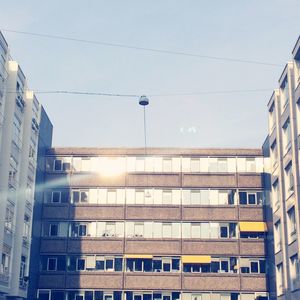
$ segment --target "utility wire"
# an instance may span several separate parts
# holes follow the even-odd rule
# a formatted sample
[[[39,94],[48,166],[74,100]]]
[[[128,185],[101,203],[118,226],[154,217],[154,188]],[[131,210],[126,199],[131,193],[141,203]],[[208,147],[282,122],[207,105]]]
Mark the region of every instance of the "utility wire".
[[[192,93],[177,93],[155,94],[146,94],[150,97],[167,97],[186,96],[209,95],[235,94],[242,93],[253,93],[270,91],[274,90],[271,88],[269,89],[253,89],[235,90],[231,90],[209,91],[203,91]],[[127,94],[113,93],[95,92],[83,91],[61,90],[36,90],[28,89],[34,92],[34,94],[64,94],[77,95],[98,96],[119,97],[136,98],[141,96],[137,94]],[[6,93],[12,94],[15,93],[20,93],[15,90],[6,90]]]
[[[261,61],[233,58],[199,54],[180,51],[167,50],[156,48],[150,48],[138,46],[123,44],[116,43],[112,43],[101,41],[91,40],[76,38],[65,36],[31,32],[0,28],[0,30],[7,32],[20,34],[32,36],[52,39],[63,40],[88,44],[100,45],[105,46],[123,48],[135,50],[139,50],[157,53],[186,56],[191,57],[206,59],[223,61],[241,63],[260,65],[270,66],[277,67],[282,67],[285,65],[273,63]]]

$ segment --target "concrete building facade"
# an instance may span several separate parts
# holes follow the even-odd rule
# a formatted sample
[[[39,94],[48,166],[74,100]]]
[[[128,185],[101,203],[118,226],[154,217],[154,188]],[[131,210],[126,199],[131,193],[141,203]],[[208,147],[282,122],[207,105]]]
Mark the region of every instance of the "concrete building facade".
[[[276,273],[277,293],[278,299],[300,299],[299,246],[300,228],[299,201],[300,189],[299,191],[300,178],[299,174],[300,124],[300,36],[293,50],[293,60],[286,65],[279,79],[279,88],[275,90],[268,104],[269,114],[269,141],[271,161],[271,175],[273,220],[274,226],[274,244]]]
[[[42,109],[34,94],[28,88],[25,76],[17,62],[13,61],[10,56],[8,46],[2,34],[0,32],[0,254],[0,299],[21,299],[27,297],[28,277],[30,257],[32,213],[33,209],[36,171],[37,148],[40,118]]]
[[[41,217],[37,224],[41,233],[39,261],[38,274],[34,278],[32,295],[41,300],[178,300],[261,300],[273,297],[268,279],[273,267],[268,257],[267,237],[272,233],[272,224],[267,224],[265,207],[269,200],[265,177],[269,159],[263,157],[262,149],[176,149],[158,148],[148,149],[146,157],[142,149],[58,148],[46,150],[45,166],[46,170]]]

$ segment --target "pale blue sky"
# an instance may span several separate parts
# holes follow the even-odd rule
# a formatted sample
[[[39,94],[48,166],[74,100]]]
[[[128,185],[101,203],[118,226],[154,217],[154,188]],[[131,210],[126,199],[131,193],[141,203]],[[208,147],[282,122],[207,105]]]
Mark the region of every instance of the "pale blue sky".
[[[27,77],[31,88],[38,90],[78,90],[98,92],[134,94],[155,94],[194,93],[208,91],[270,89],[264,92],[209,95],[164,97],[150,97],[150,105],[147,109],[148,137],[148,146],[213,147],[261,147],[267,132],[267,103],[283,68],[269,66],[217,61],[198,58],[170,55],[33,37],[3,32],[11,48],[12,57],[19,62]],[[257,0],[195,1],[155,0],[109,1],[91,0],[87,1],[71,0],[32,1],[1,1],[0,18],[0,27],[10,29],[67,36],[85,39],[209,55],[262,61],[283,64],[291,58],[291,51],[300,32],[300,0]],[[138,99],[65,95],[50,95],[38,95],[38,99],[44,106],[54,124],[54,146],[143,146],[142,108],[138,106]]]

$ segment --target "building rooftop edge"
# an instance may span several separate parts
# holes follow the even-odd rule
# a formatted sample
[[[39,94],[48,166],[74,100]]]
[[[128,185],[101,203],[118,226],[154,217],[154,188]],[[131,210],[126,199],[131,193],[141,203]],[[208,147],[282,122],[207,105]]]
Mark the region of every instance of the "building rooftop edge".
[[[262,148],[187,148],[165,147],[156,147],[152,148],[147,148],[147,154],[184,155],[247,155],[251,156],[256,155],[261,156],[263,155]],[[118,155],[122,154],[125,155],[144,155],[145,151],[143,147],[130,148],[122,147],[81,147],[54,147],[47,150],[45,154],[52,155],[97,155],[101,154]]]

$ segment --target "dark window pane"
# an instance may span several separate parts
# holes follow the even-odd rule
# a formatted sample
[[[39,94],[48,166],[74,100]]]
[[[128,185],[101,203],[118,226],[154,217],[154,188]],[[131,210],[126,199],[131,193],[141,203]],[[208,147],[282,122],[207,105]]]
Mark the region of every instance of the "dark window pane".
[[[51,296],[51,300],[64,300],[65,298],[65,293],[62,291],[54,291],[52,290]]]
[[[61,171],[62,167],[62,161],[60,160],[55,160],[54,165],[54,170],[59,171]]]
[[[174,270],[178,271],[180,268],[180,260],[178,259],[172,259],[172,270]]]
[[[221,270],[225,272],[228,272],[229,270],[229,266],[227,261],[221,261]]]
[[[88,194],[85,192],[81,192],[81,202],[88,202]]]
[[[220,237],[223,238],[227,238],[228,236],[228,227],[223,226],[221,227],[220,228]]]
[[[134,300],[142,300],[142,295],[134,295]]]
[[[121,300],[121,292],[119,291],[115,291],[114,293],[113,291],[114,300]]]
[[[178,292],[172,292],[172,300],[179,300],[180,296],[180,293]]]
[[[147,272],[152,272],[152,260],[150,259],[145,259],[144,262],[144,271]]]
[[[247,193],[245,192],[239,192],[239,196],[240,204],[247,204]]]
[[[191,272],[191,265],[188,264],[184,264],[183,267],[183,271],[186,272]]]
[[[256,195],[254,194],[248,194],[248,203],[252,205],[256,204]]]
[[[67,162],[63,163],[63,170],[66,171],[70,170],[70,163],[65,163]]]
[[[127,259],[126,264],[127,271],[133,271],[133,264],[134,260],[132,259]]]
[[[213,261],[211,263],[211,272],[216,273],[218,273],[219,269],[219,262]]]
[[[260,265],[260,273],[266,273],[266,262],[263,260],[261,260],[259,261]]]
[[[86,225],[79,225],[79,236],[86,236]]]
[[[73,191],[73,201],[74,203],[78,203],[79,201],[80,194],[79,191]]]
[[[113,259],[107,259],[106,262],[106,270],[113,269]]]
[[[204,264],[206,265],[201,265],[201,272],[205,273],[210,272],[210,265],[208,264]]]
[[[52,193],[52,202],[55,203],[59,203],[60,201],[60,192],[56,191]]]
[[[49,291],[40,291],[39,294],[39,298],[37,299],[42,300],[48,300],[50,299],[50,295]]]
[[[85,291],[85,300],[93,300],[93,291]]]
[[[161,300],[162,298],[162,294],[160,293],[153,293],[153,300]]]
[[[58,234],[58,225],[56,224],[51,224],[50,227],[50,236],[57,236]]]
[[[93,300],[103,300],[103,292],[101,291],[95,291],[95,299]]]
[[[48,263],[48,269],[49,271],[53,271],[56,270],[56,259],[54,258],[49,258]]]
[[[115,258],[115,271],[122,271],[122,258]]]
[[[164,263],[163,266],[163,271],[166,272],[170,272],[171,270],[171,264],[169,263]]]
[[[76,257],[70,257],[69,259],[69,263],[68,270],[71,271],[75,271],[76,269]]]
[[[143,294],[143,300],[151,300],[152,298],[152,294]]]
[[[83,259],[78,259],[77,261],[78,265],[77,263],[77,269],[80,270],[84,270],[85,268],[85,260]]]
[[[142,271],[142,259],[135,259],[135,271]]]
[[[95,266],[97,270],[104,270],[104,260],[96,260],[96,266]]]
[[[66,269],[66,257],[64,256],[59,256],[57,260],[57,270],[60,271],[65,271]]]
[[[263,203],[263,192],[257,192],[257,204],[262,205]]]
[[[250,268],[248,267],[241,267],[241,273],[250,273]]]
[[[160,272],[162,268],[162,261],[160,260],[153,260],[153,268],[154,272]]]
[[[251,268],[251,273],[258,273],[258,262],[251,262],[250,266]]]

